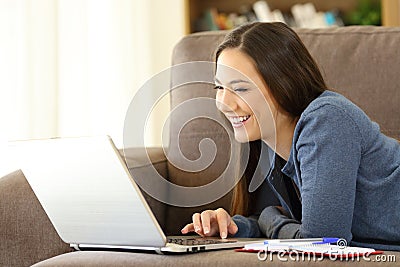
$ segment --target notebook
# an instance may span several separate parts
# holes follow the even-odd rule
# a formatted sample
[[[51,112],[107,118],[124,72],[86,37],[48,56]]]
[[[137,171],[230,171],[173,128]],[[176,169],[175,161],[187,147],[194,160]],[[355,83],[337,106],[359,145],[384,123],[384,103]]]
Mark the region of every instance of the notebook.
[[[166,237],[164,233],[125,164],[113,142],[107,135],[98,137],[60,138],[42,140],[20,141],[10,143],[10,148],[39,201],[62,240],[78,250],[88,249],[93,250],[152,250],[160,253],[169,252],[194,252],[208,250],[242,247],[246,244],[255,242],[255,239],[237,239],[203,238],[196,236],[184,236]],[[188,222],[182,222],[182,226]]]

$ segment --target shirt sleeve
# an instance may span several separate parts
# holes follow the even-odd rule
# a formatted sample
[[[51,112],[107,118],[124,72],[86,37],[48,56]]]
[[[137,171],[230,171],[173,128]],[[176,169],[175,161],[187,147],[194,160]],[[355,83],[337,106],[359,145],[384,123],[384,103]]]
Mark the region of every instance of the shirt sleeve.
[[[238,232],[233,236],[239,238],[256,238],[261,237],[261,233],[258,224],[258,217],[256,216],[245,217],[241,215],[234,215],[232,218],[235,223],[238,227]]]
[[[325,105],[309,113],[302,119],[298,133],[294,138],[297,154],[294,160],[298,162],[300,190],[302,201],[302,219],[300,223],[281,214],[278,209],[271,207],[264,209],[259,218],[259,226],[262,232],[269,238],[302,238],[330,236],[344,238],[350,242],[352,238],[351,228],[355,201],[357,175],[361,157],[361,134],[356,123],[352,120],[351,116],[339,107],[331,105]]]
[[[300,234],[300,227],[301,223],[294,219],[289,218],[281,213],[275,206],[271,206],[264,209],[260,216],[258,221],[259,227],[261,232],[264,233],[267,238],[278,239],[284,239],[303,238]]]

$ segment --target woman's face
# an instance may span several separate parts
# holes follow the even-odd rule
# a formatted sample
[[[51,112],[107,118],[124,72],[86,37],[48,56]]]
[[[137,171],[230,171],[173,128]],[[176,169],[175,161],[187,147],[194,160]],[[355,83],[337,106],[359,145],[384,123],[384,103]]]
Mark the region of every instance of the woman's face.
[[[253,60],[246,54],[237,49],[226,49],[221,52],[217,62],[217,68],[215,80],[217,92],[216,99],[217,107],[229,120],[233,127],[236,141],[245,142],[261,139],[267,141],[275,141],[275,129],[274,116],[271,114],[276,114],[276,105],[264,80],[256,68]]]

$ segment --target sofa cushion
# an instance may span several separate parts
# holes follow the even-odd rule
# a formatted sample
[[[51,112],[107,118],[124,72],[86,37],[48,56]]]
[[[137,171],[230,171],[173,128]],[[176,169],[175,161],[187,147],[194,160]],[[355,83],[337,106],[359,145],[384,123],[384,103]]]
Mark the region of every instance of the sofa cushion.
[[[236,252],[232,250],[222,250],[218,251],[179,255],[160,255],[148,253],[103,252],[97,251],[73,252],[57,256],[34,265],[34,267],[45,267],[56,266],[60,267],[77,266],[95,267],[106,266],[124,267],[133,266],[169,266],[174,267],[185,266],[202,266],[206,267],[213,266],[267,266],[273,263],[273,266],[294,266],[298,267],[305,266],[358,266],[389,266],[396,263],[379,261],[377,260],[382,258],[376,258],[376,255],[368,257],[366,260],[361,257],[358,262],[356,259],[347,263],[339,260],[334,261],[327,258],[322,260],[318,257],[308,260],[307,256],[303,261],[301,257],[296,261],[296,255],[288,256],[279,256],[273,253],[272,258],[269,254],[265,260],[259,260],[257,253],[248,253]],[[386,261],[388,260],[388,255],[394,255],[399,261],[400,252],[385,252]],[[264,255],[259,258],[263,259]],[[371,262],[367,262],[368,258]]]
[[[19,170],[0,178],[0,234],[1,238],[0,247],[0,266],[27,266],[47,258],[67,252],[72,251],[68,244],[64,243],[59,237],[22,172]]]

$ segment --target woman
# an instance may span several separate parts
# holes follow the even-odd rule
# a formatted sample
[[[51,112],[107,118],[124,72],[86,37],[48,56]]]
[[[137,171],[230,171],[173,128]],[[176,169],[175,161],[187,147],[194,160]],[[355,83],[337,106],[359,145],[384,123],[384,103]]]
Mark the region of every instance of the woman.
[[[268,238],[302,238],[331,236],[344,238],[353,245],[373,247],[379,249],[400,250],[400,146],[397,141],[382,134],[377,124],[371,121],[363,111],[341,95],[328,90],[323,78],[315,62],[295,32],[282,23],[253,23],[238,28],[228,34],[216,53],[217,67],[216,71],[217,107],[232,123],[236,139],[241,142],[256,142],[260,140],[275,151],[272,170],[266,177],[267,183],[275,193],[280,204],[266,206],[258,216],[245,217],[247,209],[252,205],[247,190],[238,190],[249,184],[248,180],[241,181],[235,191],[242,191],[241,195],[237,194],[232,201],[243,208],[234,207],[236,216],[231,217],[224,209],[208,210],[193,215],[193,222],[182,228],[182,233],[195,232],[203,236],[219,235],[224,239],[228,235],[240,237],[256,237],[262,235]],[[237,70],[239,78],[228,75],[227,68]]]

